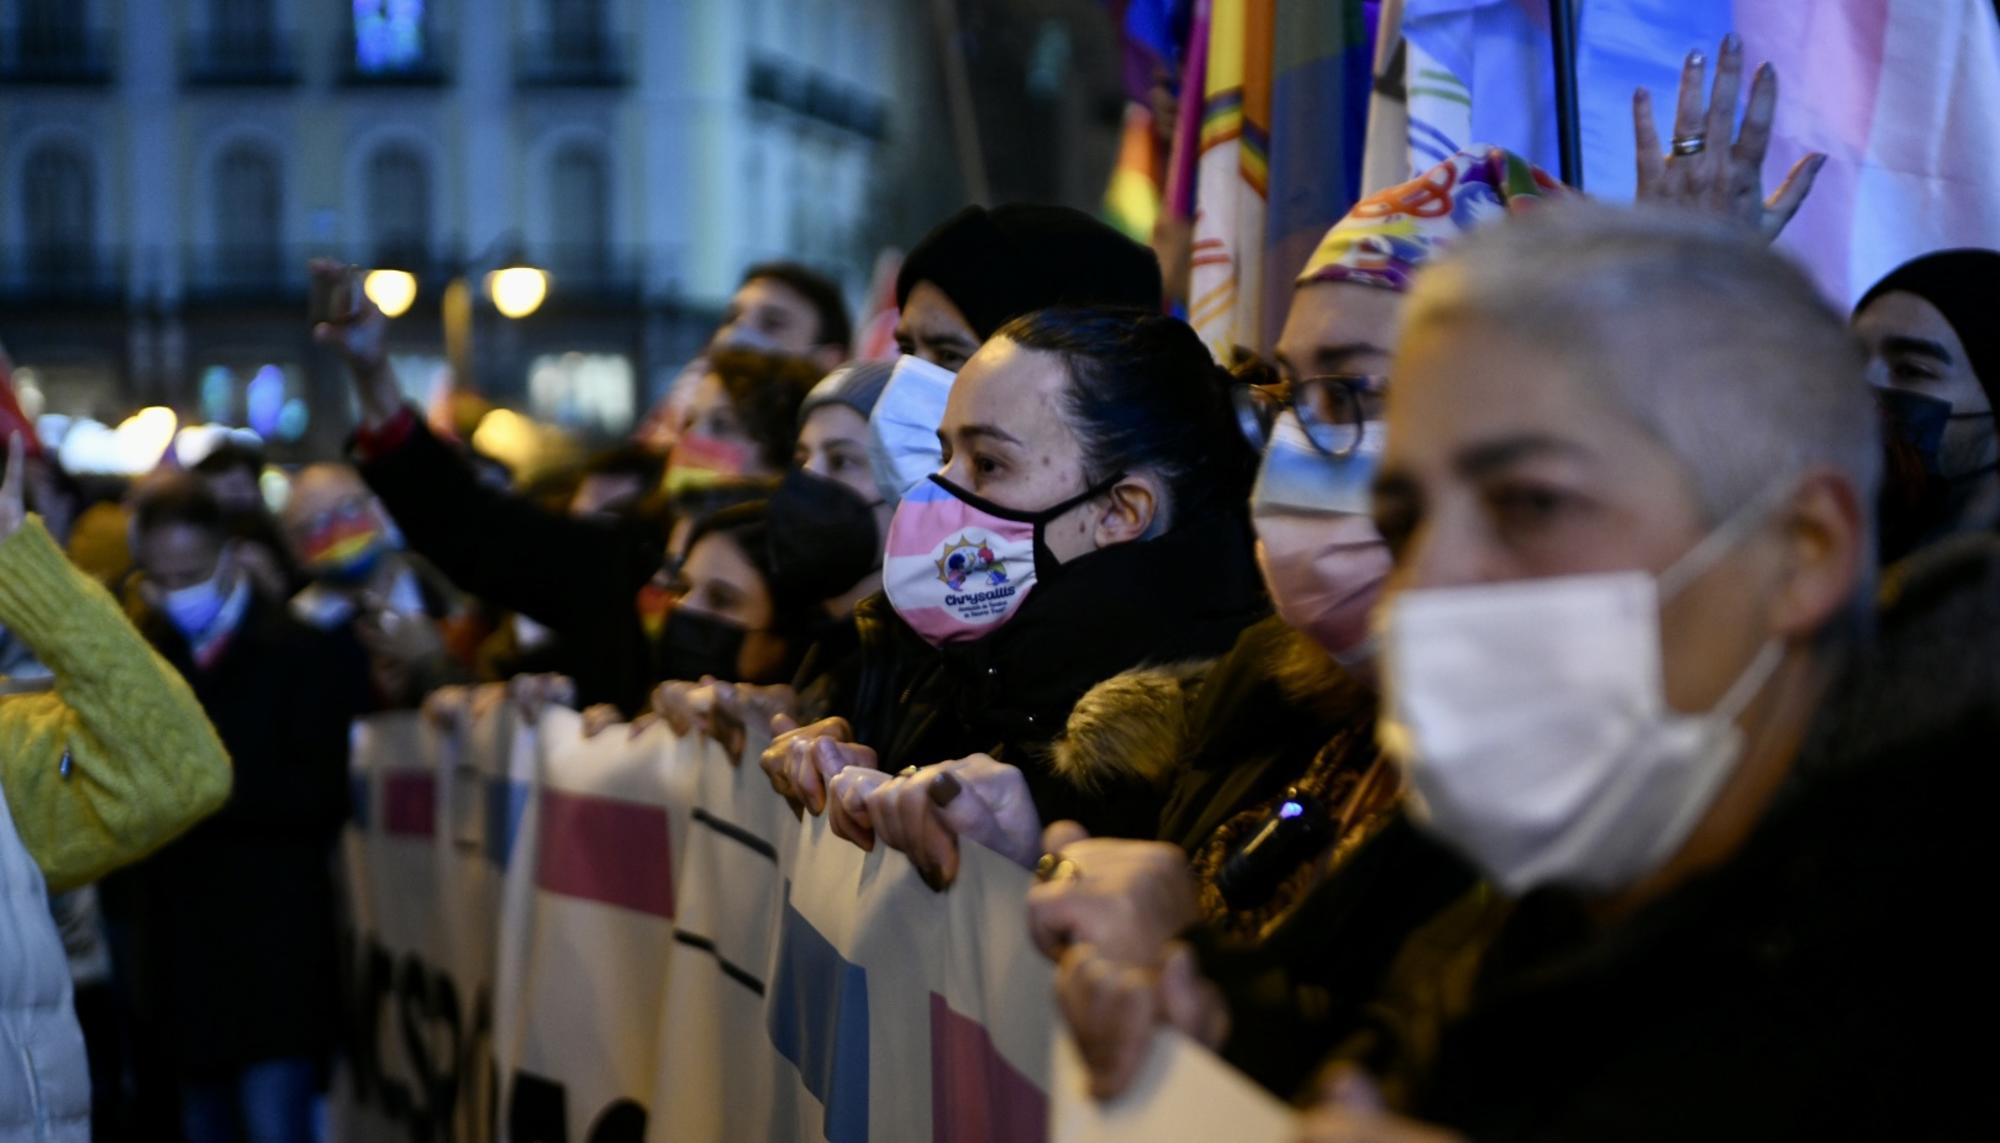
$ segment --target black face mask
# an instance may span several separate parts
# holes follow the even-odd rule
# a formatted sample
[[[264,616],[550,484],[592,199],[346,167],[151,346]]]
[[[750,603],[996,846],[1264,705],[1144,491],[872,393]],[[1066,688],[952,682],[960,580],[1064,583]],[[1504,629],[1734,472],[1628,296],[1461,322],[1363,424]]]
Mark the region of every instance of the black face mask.
[[[744,626],[677,607],[669,616],[662,630],[658,652],[661,678],[666,680],[697,681],[709,676],[726,681],[738,681],[740,656],[748,631]]]
[[[1925,471],[1932,476],[1942,476],[1940,454],[1946,423],[1953,418],[1951,403],[1942,399],[1901,389],[1880,388],[1875,393],[1889,436],[1912,449],[1922,460]]]
[[[766,519],[773,591],[781,597],[803,603],[817,603],[843,595],[882,564],[884,546],[873,503],[869,503],[844,484],[793,467],[767,502]]]

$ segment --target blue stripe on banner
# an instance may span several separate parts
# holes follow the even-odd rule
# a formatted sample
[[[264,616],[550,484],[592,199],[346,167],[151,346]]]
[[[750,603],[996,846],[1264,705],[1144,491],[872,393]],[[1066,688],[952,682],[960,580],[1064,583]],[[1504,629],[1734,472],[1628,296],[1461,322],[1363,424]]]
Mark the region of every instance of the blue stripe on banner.
[[[349,784],[350,812],[353,823],[357,829],[364,831],[369,829],[373,816],[371,795],[372,785],[368,773],[350,775]]]
[[[865,1143],[868,1136],[869,1100],[869,1034],[866,971],[847,961],[787,900],[782,918],[775,976],[770,984],[768,1032],[775,1049],[797,1067],[807,1090],[823,1103],[825,1137],[829,1143]]]
[[[1432,141],[1442,152],[1440,158],[1447,158],[1452,154],[1464,148],[1452,140],[1441,130],[1419,118],[1411,117],[1408,124],[1411,134],[1421,134]]]
[[[485,831],[486,859],[505,869],[510,862],[522,817],[532,792],[528,783],[516,780],[490,779],[486,786],[486,827]]]

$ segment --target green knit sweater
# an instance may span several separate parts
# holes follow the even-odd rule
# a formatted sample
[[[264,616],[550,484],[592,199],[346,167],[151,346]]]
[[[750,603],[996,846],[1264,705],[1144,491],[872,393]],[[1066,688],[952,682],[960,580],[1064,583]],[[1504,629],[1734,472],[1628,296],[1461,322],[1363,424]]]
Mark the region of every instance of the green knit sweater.
[[[0,779],[24,845],[55,893],[81,885],[152,852],[224,804],[231,790],[231,762],[186,681],[151,650],[104,589],[68,563],[38,519],[31,517],[0,545],[0,621],[33,650],[54,675],[53,691],[0,696]]]

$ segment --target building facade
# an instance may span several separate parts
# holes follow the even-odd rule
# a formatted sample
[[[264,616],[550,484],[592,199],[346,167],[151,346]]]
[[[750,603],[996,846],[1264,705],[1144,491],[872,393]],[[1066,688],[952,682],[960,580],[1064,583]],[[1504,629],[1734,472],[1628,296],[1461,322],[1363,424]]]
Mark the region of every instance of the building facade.
[[[24,376],[24,398],[47,412],[115,418],[139,404],[169,404],[186,420],[282,423],[299,455],[331,452],[348,428],[350,406],[334,363],[312,349],[304,324],[306,259],[317,255],[414,272],[420,292],[394,334],[405,383],[420,390],[443,362],[439,299],[448,280],[519,260],[551,271],[549,301],[528,319],[505,320],[481,299],[474,316],[474,381],[490,396],[601,434],[621,432],[705,334],[744,266],[761,258],[792,257],[842,276],[856,306],[877,249],[959,201],[921,0],[0,0],[0,333]],[[915,221],[880,217],[889,200]]]

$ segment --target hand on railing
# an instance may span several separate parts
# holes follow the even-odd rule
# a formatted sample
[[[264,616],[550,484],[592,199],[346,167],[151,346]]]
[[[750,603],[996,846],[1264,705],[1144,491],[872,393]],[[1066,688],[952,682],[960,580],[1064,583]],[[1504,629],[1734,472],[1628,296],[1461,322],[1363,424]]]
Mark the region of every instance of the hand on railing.
[[[822,814],[827,806],[827,781],[851,765],[874,770],[877,764],[873,749],[852,742],[852,728],[841,718],[829,718],[799,728],[789,715],[781,714],[773,717],[772,728],[779,733],[760,758],[760,765],[769,778],[774,789],[798,811]]]
[[[1031,935],[1044,955],[1057,960],[1072,945],[1090,944],[1101,957],[1137,965],[1158,966],[1170,942],[1199,919],[1195,883],[1184,851],[1170,843],[1112,838],[1088,838],[1074,822],[1058,822],[1043,835],[1045,853],[1038,868],[1043,878],[1029,890],[1028,917]]]
[[[1186,944],[1174,943],[1159,966],[1136,965],[1102,955],[1093,945],[1074,945],[1061,957],[1056,978],[1057,1002],[1090,1076],[1092,1096],[1106,1100],[1122,1094],[1131,1084],[1144,1061],[1156,1028],[1166,1023],[1213,1050],[1228,1037],[1228,1011],[1219,990],[1200,975],[1191,951]]]
[[[955,880],[960,862],[959,838],[979,842],[1024,866],[1032,866],[1039,853],[1041,824],[1021,771],[982,754],[922,768],[913,767],[865,791],[865,820],[877,840],[906,854],[932,889],[944,889]]]

